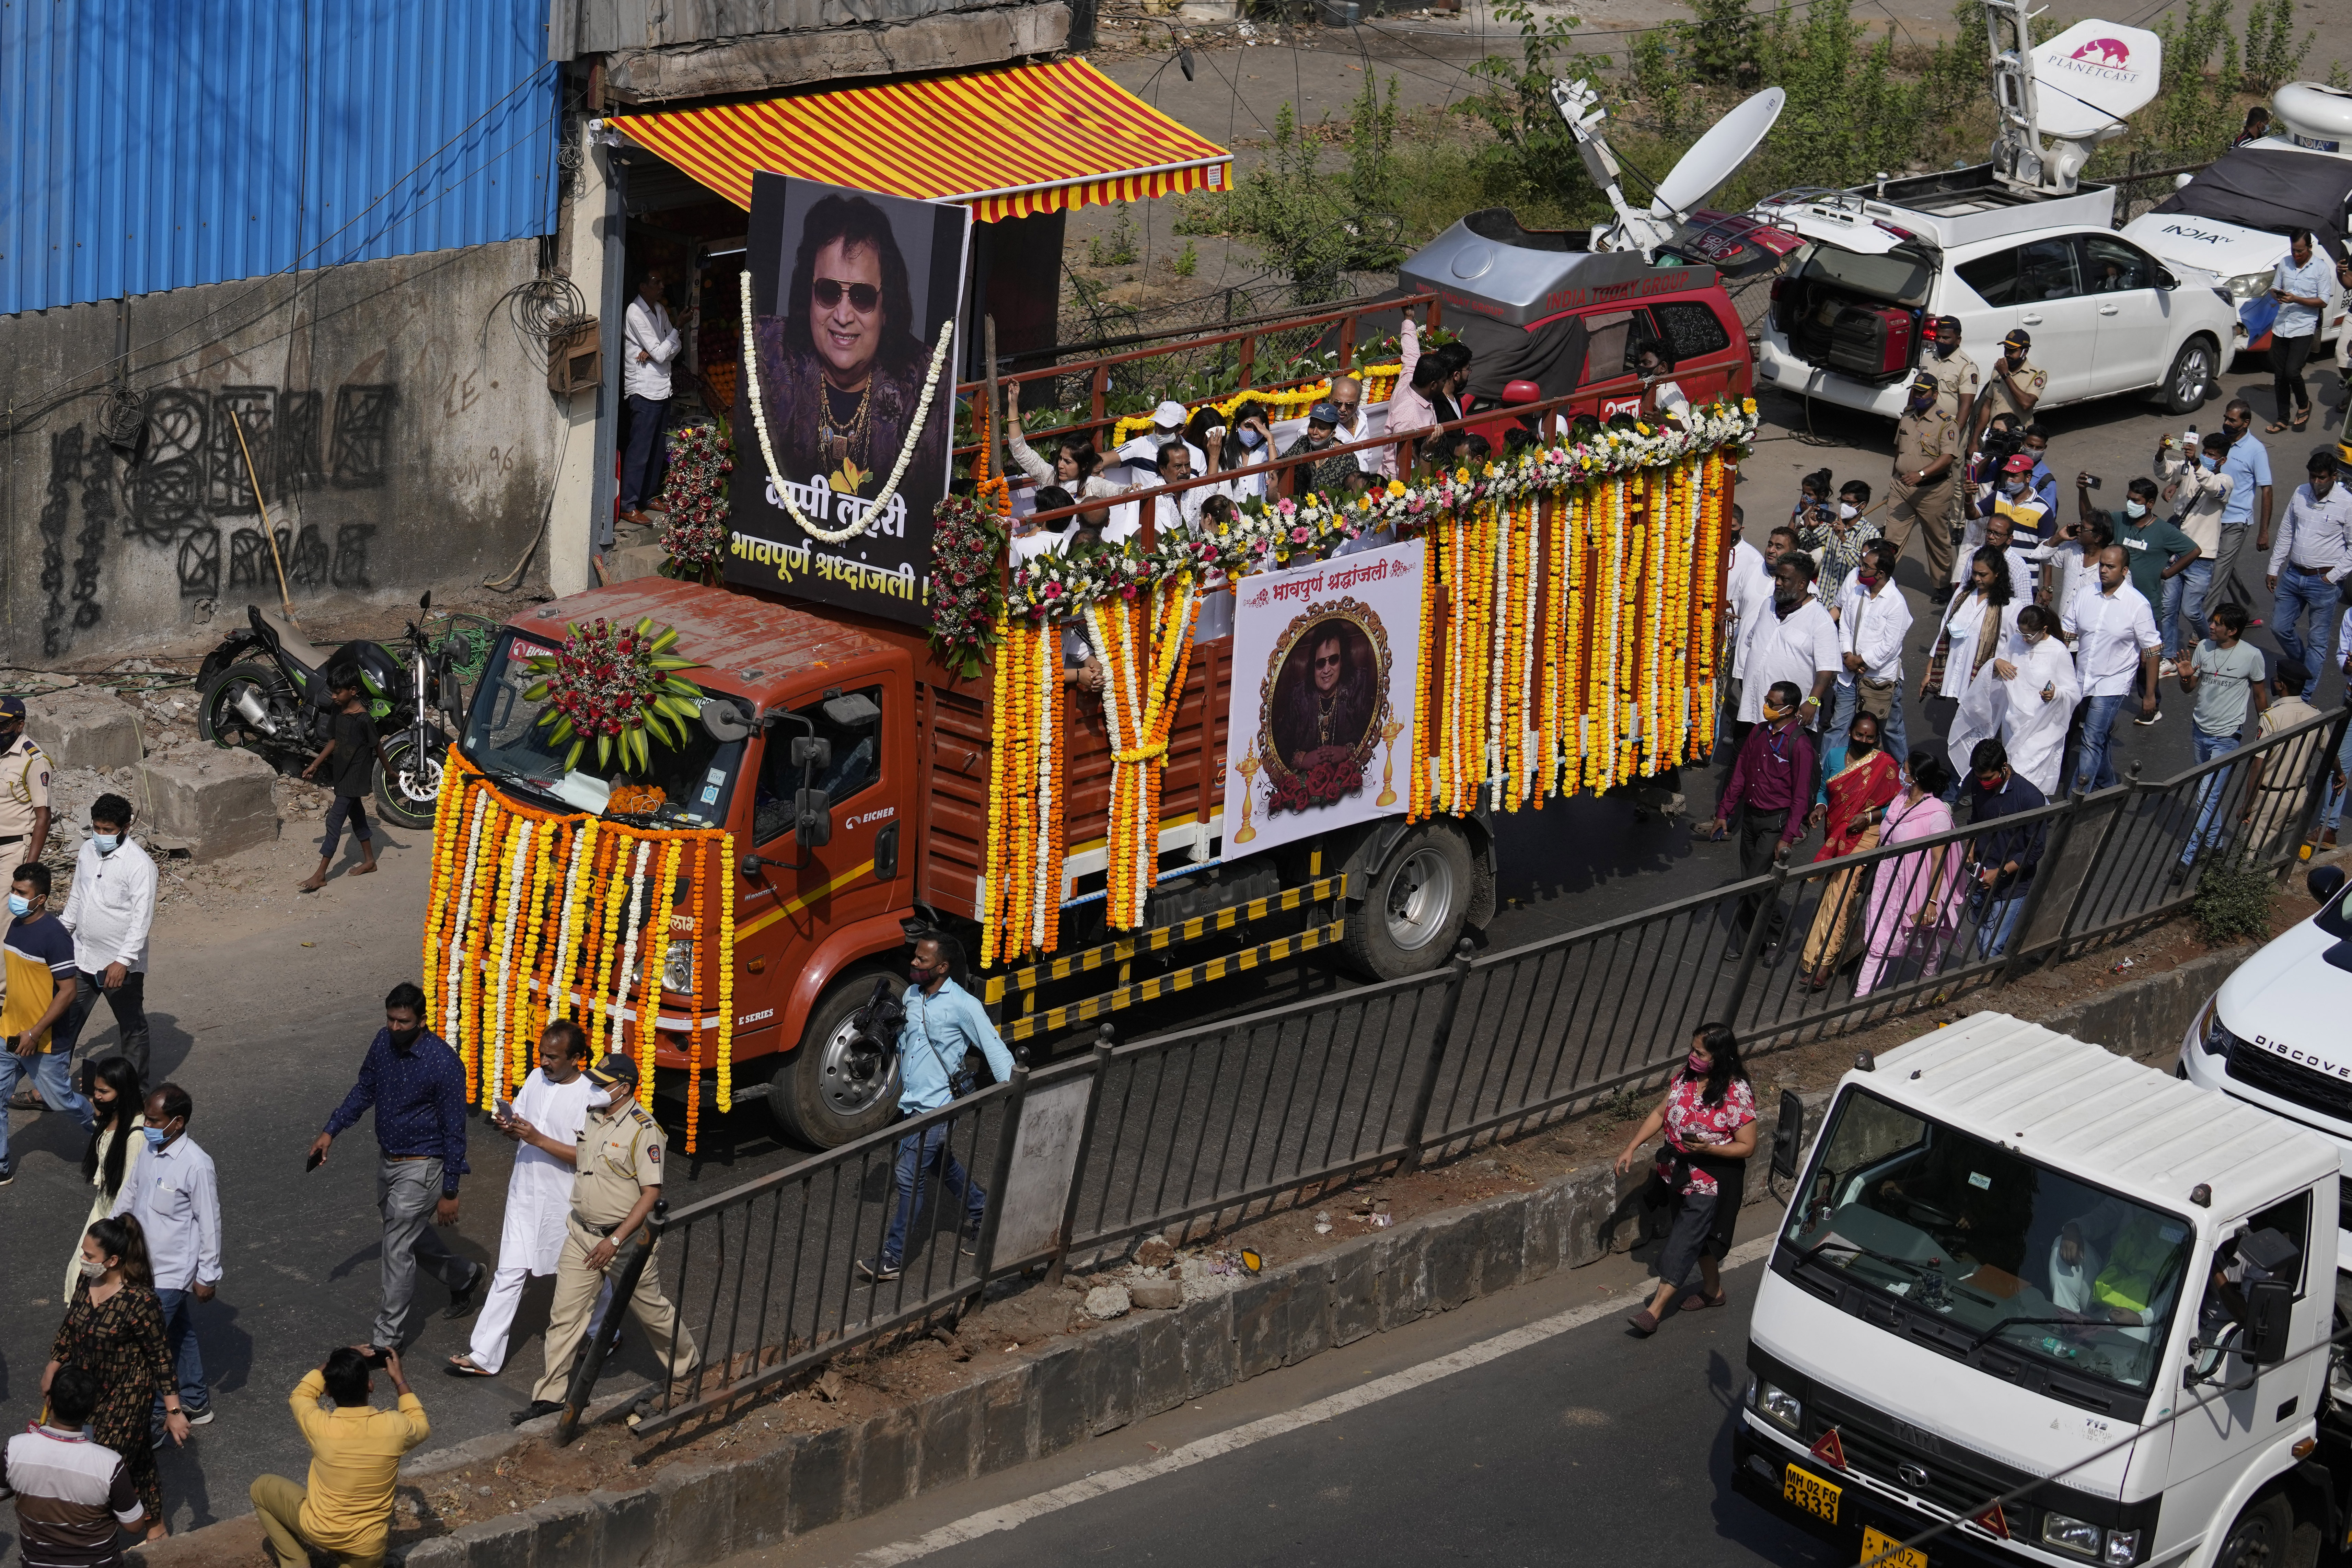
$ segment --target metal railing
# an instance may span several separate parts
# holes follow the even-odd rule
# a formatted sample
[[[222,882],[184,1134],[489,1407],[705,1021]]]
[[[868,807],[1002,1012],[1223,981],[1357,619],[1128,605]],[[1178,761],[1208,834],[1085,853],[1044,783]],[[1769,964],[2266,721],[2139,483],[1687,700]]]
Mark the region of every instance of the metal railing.
[[[1752,1049],[1874,1024],[2155,923],[2189,905],[2205,868],[2222,862],[2291,866],[2318,814],[2352,710],[2336,710],[2153,784],[2134,780],[2000,819],[1761,875],[1605,923],[1475,959],[1464,951],[1439,970],[1112,1047],[1015,1078],[737,1189],[657,1215],[656,1267],[699,1351],[700,1372],[665,1387],[637,1430],[654,1436],[791,1377],[830,1356],[976,1297],[990,1280],[1150,1232],[1314,1192],[1369,1170],[1404,1167],[1663,1076],[1703,1023],[1728,1021]],[[979,1226],[939,1162],[917,1179],[896,1279],[877,1282],[857,1268],[880,1257],[902,1197],[893,1170],[926,1142],[940,1142],[989,1194]],[[2033,876],[1984,889],[1978,862],[2000,833],[2038,845]],[[573,1385],[583,1404],[604,1353],[598,1344]]]

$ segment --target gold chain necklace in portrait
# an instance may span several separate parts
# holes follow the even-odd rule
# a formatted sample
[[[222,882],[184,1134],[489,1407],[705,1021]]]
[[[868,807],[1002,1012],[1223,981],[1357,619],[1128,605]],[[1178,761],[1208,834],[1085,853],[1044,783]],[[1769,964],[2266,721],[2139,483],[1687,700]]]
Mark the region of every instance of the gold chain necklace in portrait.
[[[836,420],[834,412],[834,389],[819,367],[811,367],[819,395],[820,415],[819,428],[820,447],[829,460],[836,465],[845,459],[863,468],[867,468],[870,445],[874,377],[870,370],[853,413],[846,420]]]

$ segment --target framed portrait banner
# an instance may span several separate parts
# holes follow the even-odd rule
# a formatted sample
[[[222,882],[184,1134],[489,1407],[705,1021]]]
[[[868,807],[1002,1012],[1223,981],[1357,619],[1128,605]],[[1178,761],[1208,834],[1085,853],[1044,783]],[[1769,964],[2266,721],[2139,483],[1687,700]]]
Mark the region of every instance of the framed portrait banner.
[[[1411,771],[1414,685],[1420,652],[1424,544],[1414,540],[1241,580],[1235,585],[1233,679],[1223,825],[1226,855],[1248,853],[1405,810]]]
[[[727,580],[917,624],[928,624],[933,512],[950,482],[957,327],[961,316],[971,209],[960,204],[927,202],[762,173],[754,175],[743,289],[746,339],[735,412]]]

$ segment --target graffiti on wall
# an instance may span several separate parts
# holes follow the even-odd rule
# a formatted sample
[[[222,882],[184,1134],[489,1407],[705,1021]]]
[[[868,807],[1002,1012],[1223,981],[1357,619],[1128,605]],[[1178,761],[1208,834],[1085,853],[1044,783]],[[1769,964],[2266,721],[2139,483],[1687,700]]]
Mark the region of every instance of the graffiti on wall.
[[[61,656],[73,636],[100,621],[99,579],[110,540],[117,535],[173,556],[180,595],[189,600],[274,590],[281,565],[289,589],[369,589],[373,523],[334,524],[331,539],[315,523],[285,524],[306,491],[379,489],[387,482],[398,388],[391,384],[346,384],[329,401],[320,392],[257,385],[156,389],[145,397],[145,446],[131,463],[79,426],[52,436],[48,483],[40,517],[43,646],[48,658]],[[264,501],[272,513],[268,535],[260,527]]]

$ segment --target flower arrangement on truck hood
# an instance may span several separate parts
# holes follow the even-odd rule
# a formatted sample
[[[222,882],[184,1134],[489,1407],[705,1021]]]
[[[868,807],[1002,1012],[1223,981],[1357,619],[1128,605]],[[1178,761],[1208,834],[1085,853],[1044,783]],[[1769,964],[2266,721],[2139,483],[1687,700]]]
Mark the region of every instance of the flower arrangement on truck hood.
[[[675,673],[698,663],[672,653],[679,634],[675,627],[656,627],[649,616],[633,626],[614,626],[602,619],[585,626],[567,622],[563,642],[554,654],[531,658],[530,667],[541,679],[524,693],[526,700],[547,703],[537,722],[551,728],[553,743],[573,742],[563,764],[573,769],[590,740],[595,742],[597,765],[604,767],[617,751],[624,764],[642,770],[650,764],[650,738],[675,748],[686,742],[686,724],[698,719],[701,689]]]

